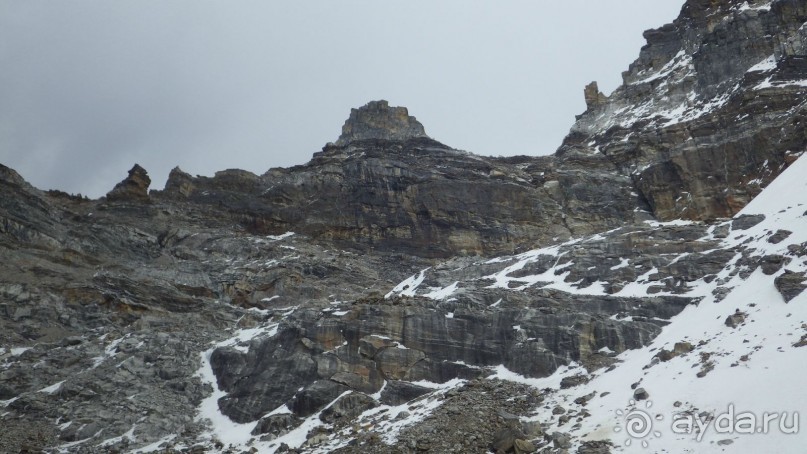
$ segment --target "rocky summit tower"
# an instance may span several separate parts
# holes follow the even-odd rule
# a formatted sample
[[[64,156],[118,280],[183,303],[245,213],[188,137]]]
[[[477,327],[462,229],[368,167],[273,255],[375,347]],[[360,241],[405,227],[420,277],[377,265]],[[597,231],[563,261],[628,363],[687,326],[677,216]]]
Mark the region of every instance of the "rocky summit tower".
[[[406,107],[390,107],[386,100],[372,101],[357,109],[352,109],[349,117],[342,128],[342,133],[336,143],[337,146],[343,146],[352,142],[370,139],[376,139],[402,141],[413,138],[427,137],[423,126],[414,116],[410,116]]]

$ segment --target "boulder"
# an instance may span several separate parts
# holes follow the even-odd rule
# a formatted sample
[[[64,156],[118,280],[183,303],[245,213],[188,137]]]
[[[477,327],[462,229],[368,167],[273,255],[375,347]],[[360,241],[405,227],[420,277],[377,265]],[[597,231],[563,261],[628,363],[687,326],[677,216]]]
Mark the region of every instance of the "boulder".
[[[762,257],[759,262],[761,270],[767,275],[772,275],[777,273],[782,267],[786,265],[790,262],[790,258],[781,255],[775,254],[771,254]]]
[[[772,244],[777,244],[787,239],[793,232],[787,230],[779,229],[769,237],[768,237],[767,241]]]
[[[369,409],[376,407],[378,404],[374,399],[362,393],[358,393],[354,392],[341,397],[330,406],[321,412],[319,419],[326,423],[334,423],[338,421],[349,421]]]
[[[297,393],[288,405],[296,416],[306,417],[315,413],[333,401],[343,393],[350,390],[349,388],[341,384],[328,380],[319,380]]]
[[[267,416],[259,420],[252,432],[252,435],[267,435],[271,438],[279,437],[298,425],[301,421],[289,413]]]
[[[644,388],[640,387],[636,389],[635,390],[633,394],[634,399],[638,401],[645,400],[649,399],[649,394]]]
[[[759,214],[753,215],[749,215],[745,214],[736,217],[732,220],[731,225],[732,230],[746,230],[756,225],[765,220],[765,215]]]
[[[737,309],[734,314],[729,315],[725,320],[725,325],[732,328],[736,328],[745,322],[746,318],[748,314]]]
[[[566,389],[584,384],[590,381],[590,376],[583,374],[579,374],[571,376],[565,377],[561,380],[560,385],[561,389]]]
[[[393,380],[388,382],[381,393],[380,400],[383,404],[393,406],[403,404],[423,395],[427,394],[433,391],[432,389],[406,382]]]
[[[776,277],[774,284],[776,288],[785,300],[785,302],[789,302],[801,293],[807,286],[805,274],[791,271],[786,269],[783,274]]]

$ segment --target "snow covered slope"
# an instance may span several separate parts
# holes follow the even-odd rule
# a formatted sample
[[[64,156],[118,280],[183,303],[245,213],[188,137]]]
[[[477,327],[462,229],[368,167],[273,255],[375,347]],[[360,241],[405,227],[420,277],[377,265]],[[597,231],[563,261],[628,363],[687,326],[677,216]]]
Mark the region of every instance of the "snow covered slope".
[[[613,452],[664,452],[668,453],[735,452],[803,453],[805,437],[801,430],[807,399],[801,379],[807,370],[807,291],[785,302],[786,283],[775,284],[785,276],[799,276],[807,267],[807,159],[798,159],[735,218],[709,226],[692,222],[649,223],[644,230],[619,229],[520,254],[481,262],[451,261],[423,270],[391,289],[386,298],[423,298],[435,301],[435,311],[444,313],[447,323],[463,315],[463,306],[476,298],[497,299],[486,310],[496,313],[519,302],[509,298],[546,292],[559,301],[564,294],[601,301],[615,300],[628,303],[606,321],[614,325],[642,322],[650,298],[683,298],[691,303],[676,315],[649,320],[663,326],[653,340],[644,348],[628,349],[619,342],[603,345],[585,365],[573,361],[546,378],[528,378],[502,365],[473,366],[491,381],[531,386],[544,400],[520,419],[523,424],[542,427],[530,440],[537,449],[584,449],[608,445]],[[308,452],[361,449],[368,436],[385,445],[401,446],[409,435],[448,404],[456,393],[478,385],[456,378],[445,383],[415,382],[410,383],[434,391],[400,405],[380,404],[359,414],[352,426],[340,428],[328,422],[328,416],[344,397],[344,393],[290,431],[263,440],[252,432],[256,423],[236,424],[221,414],[214,402],[225,394],[219,390],[202,404],[198,418],[213,421],[208,446],[254,447],[261,452],[273,452],[286,446]],[[695,264],[718,257],[728,257],[713,275],[690,274],[687,281],[661,286],[670,270],[688,261]],[[236,332],[231,340],[220,343],[249,352],[251,339],[277,336],[277,323]],[[637,256],[615,256],[608,254],[618,238],[644,236],[652,242]],[[518,345],[545,341],[535,337],[534,327],[513,324],[514,334],[524,339]],[[210,349],[203,358],[202,378],[216,387],[209,361]],[[704,236],[684,241],[674,235],[665,243],[665,235],[704,232]],[[577,272],[600,272],[601,279],[578,279]],[[611,360],[598,370],[590,360],[598,355]],[[402,350],[408,346],[380,334],[375,336]],[[632,280],[614,288],[613,276],[633,276]],[[288,406],[282,405],[266,416],[290,414]],[[384,389],[369,397],[378,401]]]
[[[743,247],[762,256],[781,255],[791,262],[774,275],[766,275],[760,267],[744,279],[740,272],[725,282],[724,287],[732,290],[719,303],[710,295],[672,319],[648,347],[622,353],[615,368],[593,372],[594,378],[585,385],[559,390],[560,378],[578,373],[579,369],[568,368],[547,379],[531,381],[536,386],[554,388],[544,406],[536,410],[532,420],[552,422],[552,429],[573,435],[575,446],[586,440],[610,440],[620,452],[706,453],[711,452],[763,453],[804,453],[807,436],[803,430],[807,396],[803,381],[807,368],[807,293],[802,293],[787,303],[774,285],[775,278],[788,271],[801,272],[807,270],[807,258],[790,245],[807,243],[807,159],[798,159],[739,214],[765,214],[764,221],[747,230],[729,235],[722,243],[725,248]],[[574,415],[591,414],[579,421],[574,417],[563,425],[552,411],[558,405]],[[771,234],[781,230],[792,232],[785,242],[771,242]],[[634,388],[646,391],[648,398],[639,401]],[[729,267],[743,267],[739,259]]]

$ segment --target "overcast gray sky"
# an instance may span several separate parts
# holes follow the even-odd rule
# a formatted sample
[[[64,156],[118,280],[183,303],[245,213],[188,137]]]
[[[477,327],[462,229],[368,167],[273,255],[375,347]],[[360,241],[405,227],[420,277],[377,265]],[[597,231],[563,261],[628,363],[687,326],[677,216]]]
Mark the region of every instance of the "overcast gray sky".
[[[552,154],[578,115],[584,110],[583,85],[595,79],[607,94],[621,83],[621,73],[637,56],[644,41],[641,31],[668,23],[676,17],[684,0],[596,0],[528,1],[414,0],[202,1],[194,0],[82,1],[0,0],[0,162],[17,170],[33,185],[97,197],[106,194],[136,161],[150,172],[153,188],[162,189],[170,169],[177,165],[191,174],[211,175],[218,170],[237,167],[260,174],[273,167],[303,164],[327,142],[336,140],[350,109],[379,98],[405,107],[424,124],[428,135],[448,145],[485,155]]]

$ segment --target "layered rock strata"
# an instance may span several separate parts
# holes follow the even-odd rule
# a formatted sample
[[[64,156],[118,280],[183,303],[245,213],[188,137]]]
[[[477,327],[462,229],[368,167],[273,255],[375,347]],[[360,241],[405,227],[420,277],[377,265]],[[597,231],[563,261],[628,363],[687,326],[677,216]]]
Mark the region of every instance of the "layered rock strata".
[[[573,387],[587,380],[587,371],[612,365],[618,352],[646,345],[680,310],[705,298],[720,301],[734,276],[748,276],[758,268],[773,279],[783,298],[791,301],[805,289],[803,273],[794,271],[806,248],[785,230],[767,232],[766,244],[782,244],[774,255],[742,243],[745,232],[766,219],[759,214],[726,221],[805,150],[805,4],[794,0],[755,2],[690,0],[674,23],[646,33],[648,43],[624,76],[624,84],[607,97],[593,84],[586,89],[587,108],[554,156],[494,158],[476,156],[436,142],[407,110],[379,100],[352,111],[340,138],[300,166],[257,174],[233,169],[198,178],[174,168],[164,190],[147,192],[151,180],[139,165],[101,201],[34,189],[10,168],[0,169],[0,451],[64,450],[89,453],[140,449],[150,445],[172,451],[283,449],[290,440],[306,440],[292,449],[393,452],[528,448],[530,442],[565,450],[571,443],[564,433],[541,433],[549,424],[523,424],[520,418],[544,396],[498,377],[544,378],[561,366],[579,371],[560,386]],[[557,420],[586,417],[557,408]],[[460,414],[480,431],[462,425],[449,429]],[[594,441],[585,448],[603,452],[609,446]],[[478,411],[465,415],[462,410],[477,404]],[[244,439],[222,439],[237,431]]]

